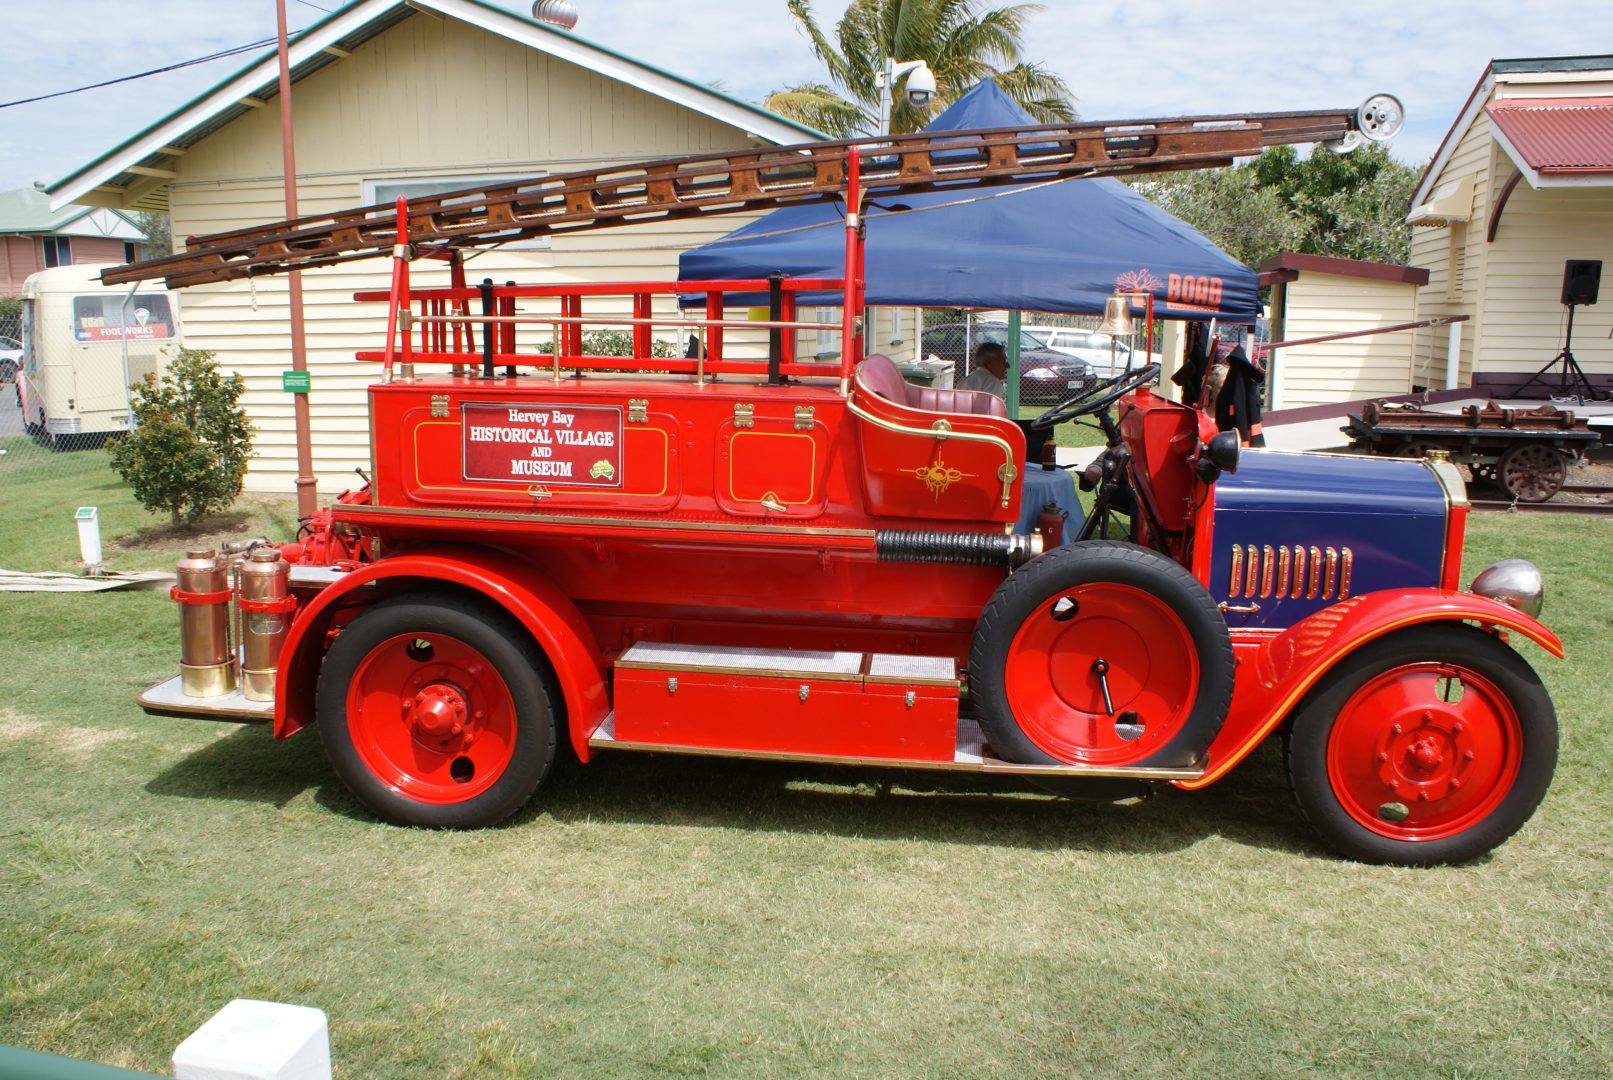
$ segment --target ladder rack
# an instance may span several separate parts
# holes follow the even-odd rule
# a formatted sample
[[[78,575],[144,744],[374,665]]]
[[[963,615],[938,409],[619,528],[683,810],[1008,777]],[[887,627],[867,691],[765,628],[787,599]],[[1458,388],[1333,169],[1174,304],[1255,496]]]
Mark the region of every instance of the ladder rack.
[[[842,140],[663,159],[478,186],[409,201],[404,231],[391,205],[372,206],[190,238],[183,254],[107,269],[101,279],[111,285],[163,277],[171,288],[319,267],[384,255],[409,257],[631,223],[754,210],[845,195],[852,156],[857,156],[863,190],[873,187],[905,191],[948,190],[1099,175],[1127,175],[1224,166],[1272,145],[1308,142],[1334,143],[1373,133],[1369,106],[1353,109],[1008,127]]]

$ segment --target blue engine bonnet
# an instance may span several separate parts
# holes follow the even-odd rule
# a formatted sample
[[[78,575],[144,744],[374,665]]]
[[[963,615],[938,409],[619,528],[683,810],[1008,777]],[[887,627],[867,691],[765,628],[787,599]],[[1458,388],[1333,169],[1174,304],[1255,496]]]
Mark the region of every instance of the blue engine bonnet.
[[[1217,602],[1225,602],[1228,625],[1233,628],[1284,628],[1331,604],[1348,595],[1393,588],[1437,586],[1442,576],[1450,500],[1442,483],[1424,462],[1334,454],[1291,453],[1244,449],[1236,474],[1225,474],[1216,481],[1210,591]],[[1314,593],[1311,587],[1313,550],[1321,556]],[[1239,588],[1231,587],[1234,562],[1240,567]],[[1285,548],[1289,588],[1281,589]],[[1296,583],[1294,570],[1304,564],[1304,580]],[[1256,612],[1234,610],[1258,605]]]

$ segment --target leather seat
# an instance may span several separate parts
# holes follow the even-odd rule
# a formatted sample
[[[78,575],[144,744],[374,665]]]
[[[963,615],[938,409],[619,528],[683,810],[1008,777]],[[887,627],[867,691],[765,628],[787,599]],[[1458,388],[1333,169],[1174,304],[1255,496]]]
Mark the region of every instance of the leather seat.
[[[924,387],[907,382],[894,362],[884,354],[872,354],[855,369],[858,381],[871,392],[892,402],[916,409],[937,412],[996,416],[1007,418],[1007,409],[1003,400],[990,393],[978,391]]]

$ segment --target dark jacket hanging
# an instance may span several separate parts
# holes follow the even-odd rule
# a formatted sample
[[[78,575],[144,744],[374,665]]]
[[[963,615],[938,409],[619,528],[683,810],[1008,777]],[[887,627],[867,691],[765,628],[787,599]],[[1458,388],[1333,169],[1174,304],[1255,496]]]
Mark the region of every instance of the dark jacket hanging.
[[[1243,347],[1239,346],[1227,357],[1228,372],[1215,401],[1215,418],[1218,429],[1225,431],[1236,429],[1244,446],[1263,447],[1265,442],[1262,432],[1260,394],[1265,375],[1263,370],[1250,361]]]

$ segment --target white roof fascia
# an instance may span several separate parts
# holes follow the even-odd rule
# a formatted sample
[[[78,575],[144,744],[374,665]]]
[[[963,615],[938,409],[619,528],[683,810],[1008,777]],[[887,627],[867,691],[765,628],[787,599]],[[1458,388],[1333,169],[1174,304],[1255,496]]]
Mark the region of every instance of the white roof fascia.
[[[1602,69],[1576,72],[1550,71],[1542,72],[1511,72],[1498,74],[1495,79],[1497,83],[1521,85],[1592,83],[1613,80],[1613,70]]]
[[[115,157],[110,158],[51,193],[51,208],[55,210],[73,202],[167,145],[236,104],[239,100],[278,78],[278,55],[272,51],[261,61],[141,138],[121,148]],[[395,0],[373,0],[359,6],[289,43],[290,63],[292,68],[322,51],[325,47],[354,32],[375,17],[377,10],[392,7]]]
[[[588,43],[570,37],[564,32],[553,32],[529,25],[525,20],[514,16],[502,17],[482,7],[453,0],[419,0],[423,4],[455,18],[604,75],[717,120],[779,146],[810,141],[810,137],[797,128],[740,105],[714,93],[704,93],[682,81],[591,47]]]
[[[1437,185],[1445,167],[1477,116],[1488,102],[1495,84],[1495,77],[1492,72],[1475,89],[1468,101],[1466,106],[1453,125],[1437,156],[1430,165],[1412,200],[1413,209],[1422,205],[1428,198],[1431,190]]]

